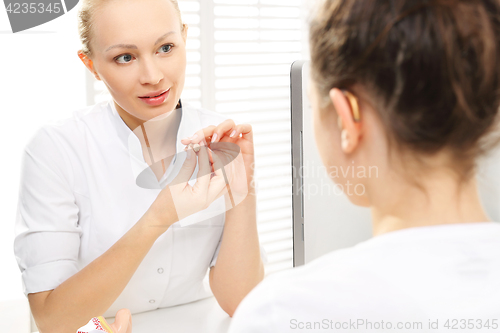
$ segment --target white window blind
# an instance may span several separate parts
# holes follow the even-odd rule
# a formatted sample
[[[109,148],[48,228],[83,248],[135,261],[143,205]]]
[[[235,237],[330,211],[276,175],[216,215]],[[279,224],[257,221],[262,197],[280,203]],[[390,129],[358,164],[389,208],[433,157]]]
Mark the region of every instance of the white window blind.
[[[239,123],[248,123],[253,126],[255,139],[258,216],[258,226],[260,241],[268,255],[267,274],[292,267],[293,245],[292,236],[290,115],[290,67],[292,62],[302,58],[303,47],[301,30],[303,23],[300,0],[179,0],[183,21],[189,25],[187,47],[188,62],[185,87],[182,99],[196,106],[200,106],[223,114]],[[104,86],[89,75],[90,82],[89,103],[97,102],[107,97]]]

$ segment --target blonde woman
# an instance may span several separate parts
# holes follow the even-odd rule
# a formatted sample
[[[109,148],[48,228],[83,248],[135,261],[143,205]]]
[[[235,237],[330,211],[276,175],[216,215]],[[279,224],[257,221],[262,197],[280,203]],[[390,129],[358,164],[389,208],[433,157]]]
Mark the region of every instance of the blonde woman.
[[[231,316],[241,300],[264,276],[256,224],[255,197],[252,185],[253,150],[252,129],[248,124],[239,125],[213,112],[192,107],[180,100],[185,78],[187,26],[182,23],[177,0],[85,0],[79,12],[82,47],[78,55],[89,71],[106,85],[113,99],[74,112],[72,118],[41,128],[25,149],[14,252],[22,273],[24,289],[40,333],[74,332],[95,316],[113,316],[123,307],[134,313],[191,302],[214,295],[221,307]],[[220,142],[237,145],[246,174],[227,180],[249,191],[235,207],[227,211],[228,193],[225,177],[216,165],[224,156],[213,147]],[[209,267],[209,286],[202,281]],[[195,150],[181,150],[200,144]],[[193,173],[199,179],[194,183]]]

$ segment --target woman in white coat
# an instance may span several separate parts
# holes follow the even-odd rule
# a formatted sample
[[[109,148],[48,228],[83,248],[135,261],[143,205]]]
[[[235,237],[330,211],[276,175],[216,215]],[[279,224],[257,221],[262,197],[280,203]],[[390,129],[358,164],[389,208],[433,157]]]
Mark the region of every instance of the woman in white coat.
[[[496,0],[397,0],[322,0],[314,13],[310,28],[312,82],[310,90],[317,147],[327,170],[378,169],[372,175],[331,173],[334,183],[365,189],[346,194],[351,202],[371,209],[374,237],[353,247],[331,252],[304,266],[270,276],[255,288],[243,301],[233,317],[231,332],[291,332],[298,331],[373,332],[442,332],[455,330],[477,332],[498,330],[500,323],[500,223],[491,221],[482,206],[476,184],[477,160],[498,145],[500,94],[500,2]]]
[[[180,100],[185,78],[187,25],[183,25],[176,0],[85,0],[79,14],[80,32],[83,48],[77,54],[91,73],[105,84],[112,99],[74,112],[72,117],[40,129],[25,149],[16,229],[15,252],[22,274],[24,289],[37,325],[41,332],[74,332],[93,317],[114,315],[122,307],[133,313],[186,303],[214,295],[223,309],[231,316],[241,300],[264,276],[256,224],[256,205],[253,184],[253,150],[252,129],[248,124],[237,125],[215,113],[187,105]],[[227,155],[219,141],[238,147],[240,175],[231,174],[230,168],[218,165]],[[191,138],[203,147],[183,151],[186,145],[192,146]],[[209,284],[203,280],[209,267]],[[236,200],[236,193],[244,193]]]

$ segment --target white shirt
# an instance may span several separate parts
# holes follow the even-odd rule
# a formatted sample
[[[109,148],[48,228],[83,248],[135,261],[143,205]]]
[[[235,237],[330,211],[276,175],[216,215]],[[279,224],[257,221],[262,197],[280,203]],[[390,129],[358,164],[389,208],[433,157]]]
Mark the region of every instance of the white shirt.
[[[14,247],[16,258],[22,274],[24,295],[53,289],[105,252],[129,230],[143,215],[151,205],[161,190],[173,177],[183,163],[183,158],[174,158],[159,183],[140,151],[140,141],[117,113],[113,101],[109,100],[74,112],[70,118],[42,127],[27,145],[24,151]],[[126,308],[135,313],[191,302],[213,295],[208,284],[207,273],[208,268],[214,266],[217,258],[225,220],[224,196],[205,210],[189,216],[187,226],[181,225],[182,220],[175,223],[157,239],[121,294],[103,316],[114,316],[119,309]],[[177,153],[184,149],[180,139],[191,136],[198,130],[210,125],[217,125],[227,119],[219,114],[202,109],[197,109],[184,104],[177,137]],[[265,253],[261,246],[261,253],[265,261]]]
[[[233,333],[318,331],[361,332],[442,332],[457,331],[465,323],[459,320],[473,320],[469,332],[500,332],[500,223],[485,222],[410,228],[382,234],[350,248],[334,251],[300,267],[277,273],[266,278],[244,299],[236,311],[229,331]],[[489,318],[489,329],[479,328],[481,319],[483,326]],[[408,326],[420,321],[423,326]],[[433,325],[429,331],[429,319]]]

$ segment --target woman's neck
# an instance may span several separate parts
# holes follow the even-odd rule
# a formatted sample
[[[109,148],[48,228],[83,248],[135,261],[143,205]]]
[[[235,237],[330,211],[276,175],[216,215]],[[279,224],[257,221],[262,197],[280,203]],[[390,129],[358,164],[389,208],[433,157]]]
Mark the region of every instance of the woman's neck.
[[[428,194],[427,198],[421,190],[402,182],[394,182],[389,192],[386,187],[382,193],[374,194],[378,198],[372,207],[372,219],[374,236],[393,231],[407,228],[448,224],[482,222],[491,221],[485,212],[480,201],[475,177],[459,186],[457,181],[447,172],[437,172],[430,176],[426,176],[426,181],[422,183]]]
[[[172,157],[176,152],[177,134],[183,112],[179,109],[174,110],[170,114],[157,117],[152,120],[143,120],[133,116],[115,103],[116,110],[125,123],[139,139],[146,162],[151,165],[166,157]],[[153,153],[153,161],[150,160],[151,153]],[[151,151],[147,148],[150,147]]]

